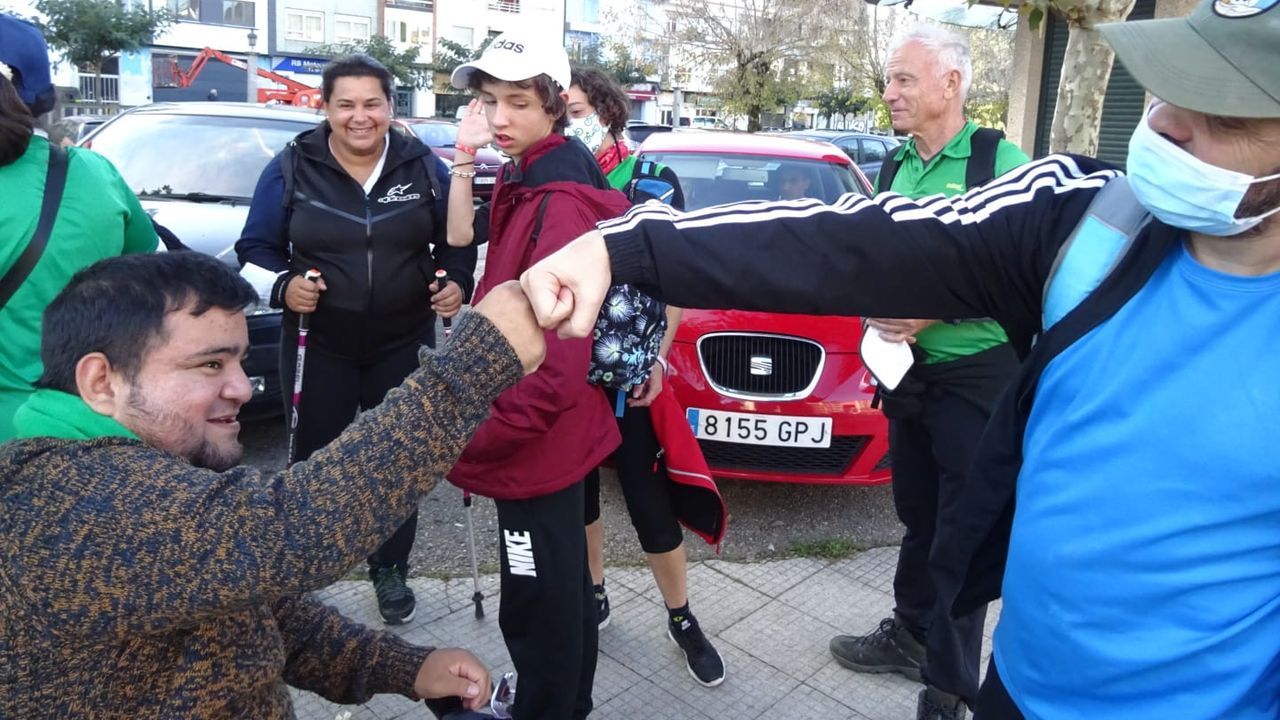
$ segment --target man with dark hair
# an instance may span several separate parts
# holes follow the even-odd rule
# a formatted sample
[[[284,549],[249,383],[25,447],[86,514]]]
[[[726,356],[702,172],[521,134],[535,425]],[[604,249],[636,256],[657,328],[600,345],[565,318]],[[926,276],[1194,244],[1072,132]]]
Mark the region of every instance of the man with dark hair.
[[[0,716],[16,718],[75,717],[292,718],[286,684],[318,693],[337,703],[361,703],[378,692],[415,698],[459,697],[470,710],[485,705],[490,677],[482,664],[466,651],[415,646],[348,620],[304,593],[336,580],[406,518],[453,462],[497,394],[539,365],[544,339],[515,283],[496,288],[457,327],[449,350],[422,354],[421,367],[326,449],[286,471],[268,475],[239,463],[237,412],[252,392],[240,363],[248,351],[244,309],[258,300],[254,289],[220,261],[202,254],[178,252],[107,259],[77,274],[47,309],[42,353],[46,369],[39,388],[14,417],[20,439],[0,446],[0,547],[7,563],[0,582]]]
[[[592,343],[586,339],[563,341],[550,338],[545,366],[495,400],[490,419],[481,426],[448,478],[467,491],[494,498],[501,530],[501,628],[520,680],[514,716],[520,720],[582,718],[592,710],[591,693],[596,663],[598,627],[582,529],[584,476],[620,444],[614,414],[601,388],[586,383]],[[470,244],[474,235],[490,238],[485,271],[475,296],[480,298],[501,282],[517,278],[529,265],[559,248],[598,221],[621,214],[630,204],[622,193],[610,189],[593,156],[582,143],[565,138],[570,63],[562,46],[529,34],[507,33],[496,38],[479,60],[458,67],[451,82],[477,94],[458,130],[450,194],[449,244]],[[472,217],[471,166],[477,147],[493,143],[512,158],[500,174],[491,203]]]
[[[609,282],[629,282],[685,307],[730,307],[765,311],[893,317],[992,317],[1027,359],[998,400],[952,510],[957,523],[948,545],[936,546],[930,565],[949,573],[939,591],[940,610],[960,619],[1003,594],[1003,606],[976,712],[979,718],[1218,718],[1274,720],[1280,708],[1280,498],[1275,445],[1280,403],[1280,59],[1280,1],[1202,0],[1188,17],[1103,24],[1099,28],[1123,65],[1155,98],[1131,135],[1125,173],[1091,158],[1055,155],[1027,164],[957,198],[847,195],[835,204],[738,205],[682,216],[655,205],[638,208],[529,270],[524,280],[545,327],[561,326],[568,337],[589,332]]]

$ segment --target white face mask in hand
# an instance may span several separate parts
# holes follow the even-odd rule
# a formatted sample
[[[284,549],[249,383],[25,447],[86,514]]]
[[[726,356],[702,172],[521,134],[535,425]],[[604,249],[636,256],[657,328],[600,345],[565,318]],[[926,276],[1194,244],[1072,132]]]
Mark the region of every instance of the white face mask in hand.
[[[601,123],[598,113],[593,113],[583,118],[571,119],[565,131],[566,135],[580,139],[594,155],[598,153],[607,135],[607,129]]]
[[[1279,211],[1279,206],[1255,217],[1235,218],[1241,201],[1252,184],[1280,178],[1278,174],[1259,178],[1207,164],[1152,130],[1144,117],[1135,130],[1129,144],[1128,177],[1135,196],[1155,217],[1168,225],[1212,236],[1234,236],[1255,227],[1267,217]]]

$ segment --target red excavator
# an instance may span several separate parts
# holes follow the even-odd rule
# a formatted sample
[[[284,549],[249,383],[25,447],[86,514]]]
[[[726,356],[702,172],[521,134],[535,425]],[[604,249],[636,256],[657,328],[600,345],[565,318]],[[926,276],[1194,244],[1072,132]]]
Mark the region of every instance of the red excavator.
[[[244,61],[233,57],[207,46],[193,60],[188,70],[183,71],[176,56],[167,57],[168,64],[156,63],[156,85],[160,87],[174,87],[189,88],[210,58],[247,71],[249,65]],[[321,90],[303,84],[284,76],[259,67],[256,71],[258,76],[284,86],[284,88],[259,88],[257,102],[264,103],[274,103],[313,108],[319,106],[321,101]]]

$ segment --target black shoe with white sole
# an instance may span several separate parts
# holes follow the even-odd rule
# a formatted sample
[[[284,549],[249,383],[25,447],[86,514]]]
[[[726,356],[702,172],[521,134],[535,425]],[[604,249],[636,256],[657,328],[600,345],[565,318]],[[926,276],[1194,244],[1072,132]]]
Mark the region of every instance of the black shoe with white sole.
[[[725,677],[725,667],[723,659],[706,638],[692,613],[686,612],[668,619],[668,635],[685,654],[688,671],[695,680],[706,687],[714,687],[722,683]]]

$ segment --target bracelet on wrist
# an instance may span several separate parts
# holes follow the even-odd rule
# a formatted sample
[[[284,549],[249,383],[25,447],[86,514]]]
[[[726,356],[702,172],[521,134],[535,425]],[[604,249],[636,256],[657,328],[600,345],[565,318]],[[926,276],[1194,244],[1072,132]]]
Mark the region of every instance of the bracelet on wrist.
[[[455,177],[463,178],[468,179],[473,178],[478,174],[474,171],[468,172],[460,171],[456,170],[451,170],[450,174]]]
[[[477,149],[456,141],[454,146],[456,150],[470,155],[474,157],[478,155]]]
[[[657,363],[663,368],[664,374],[669,374],[669,366],[668,362],[665,358],[660,355],[657,355],[656,358]]]

